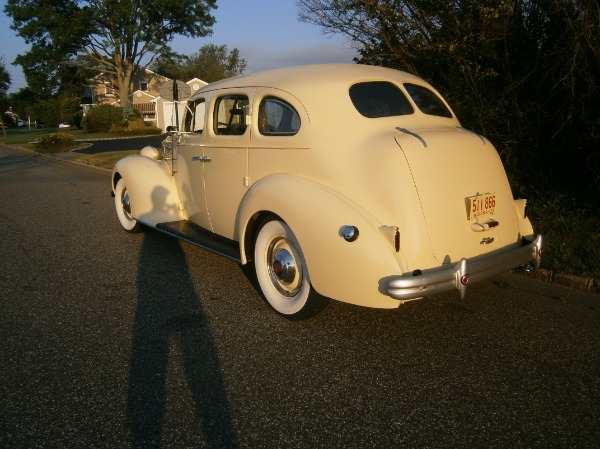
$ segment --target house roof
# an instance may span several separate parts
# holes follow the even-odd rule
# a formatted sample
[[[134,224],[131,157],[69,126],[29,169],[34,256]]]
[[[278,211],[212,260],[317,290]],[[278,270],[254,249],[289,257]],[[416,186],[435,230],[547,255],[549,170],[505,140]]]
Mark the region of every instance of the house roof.
[[[144,96],[147,97],[152,100],[153,99],[157,98],[157,97],[145,91],[139,90],[135,90],[137,91],[132,92],[131,96],[133,97],[135,96],[139,98]]]

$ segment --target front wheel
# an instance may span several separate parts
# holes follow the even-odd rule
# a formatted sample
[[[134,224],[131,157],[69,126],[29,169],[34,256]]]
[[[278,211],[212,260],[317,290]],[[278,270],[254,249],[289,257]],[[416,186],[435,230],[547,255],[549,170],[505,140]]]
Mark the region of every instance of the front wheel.
[[[265,298],[272,308],[282,315],[290,319],[303,319],[314,315],[321,311],[327,304],[328,300],[320,295],[312,288],[306,264],[301,250],[296,238],[285,222],[275,220],[264,223],[258,233],[255,241],[254,260],[255,268],[258,281]]]
[[[135,219],[131,215],[131,202],[129,194],[126,186],[125,181],[122,177],[117,183],[115,189],[115,206],[117,215],[120,223],[124,230],[130,233],[137,233],[143,231],[143,226]]]

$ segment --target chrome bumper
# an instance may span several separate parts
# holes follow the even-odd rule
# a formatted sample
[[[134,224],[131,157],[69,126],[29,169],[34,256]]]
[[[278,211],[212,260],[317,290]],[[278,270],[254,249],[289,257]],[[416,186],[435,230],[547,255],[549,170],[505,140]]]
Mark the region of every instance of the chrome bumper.
[[[388,282],[388,293],[392,298],[400,300],[409,300],[457,289],[463,298],[465,294],[467,285],[484,280],[528,263],[533,263],[537,269],[540,263],[543,244],[542,236],[538,235],[533,242],[519,248],[485,258],[471,261],[464,258],[450,268],[438,271],[430,272],[415,276],[397,277]]]

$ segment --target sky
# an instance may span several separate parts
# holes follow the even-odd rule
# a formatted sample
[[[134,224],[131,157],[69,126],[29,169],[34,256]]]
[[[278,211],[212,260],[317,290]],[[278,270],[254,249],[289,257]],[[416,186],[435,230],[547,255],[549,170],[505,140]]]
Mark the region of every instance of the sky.
[[[324,35],[318,26],[301,22],[297,18],[299,10],[295,0],[217,0],[218,9],[211,11],[216,19],[212,36],[193,39],[178,37],[170,43],[171,47],[177,53],[188,55],[195,53],[205,44],[227,45],[229,50],[237,47],[241,57],[247,61],[246,73],[273,68],[301,64],[336,62],[352,63],[356,53],[344,37]],[[5,0],[0,0],[0,57],[4,57],[4,64],[11,76],[12,83],[8,92],[15,92],[27,85],[19,66],[11,65],[16,56],[27,51],[29,47],[10,27],[12,22],[4,12]]]

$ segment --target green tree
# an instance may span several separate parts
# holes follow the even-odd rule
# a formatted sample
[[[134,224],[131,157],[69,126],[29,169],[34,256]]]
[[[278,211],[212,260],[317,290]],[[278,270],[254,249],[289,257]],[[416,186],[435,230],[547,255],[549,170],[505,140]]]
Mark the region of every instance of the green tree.
[[[438,87],[450,101],[464,124],[490,137],[500,152],[514,181],[523,186],[531,182],[532,176],[538,176],[538,184],[589,192],[588,187],[600,188],[600,53],[600,9],[594,0],[299,0],[300,19],[320,26],[328,33],[341,33],[352,41],[359,53],[358,62],[391,67],[416,73]]]
[[[5,123],[4,114],[7,110],[9,106],[7,99],[7,92],[9,87],[11,83],[11,79],[10,75],[5,66],[3,57],[0,57],[0,126],[5,134],[4,126],[8,123]]]
[[[176,35],[195,37],[208,35],[214,22],[210,10],[216,7],[216,0],[167,0],[153,1],[131,0],[53,0],[49,1],[27,0],[8,0],[4,10],[13,21],[12,28],[31,45],[30,51],[17,57],[16,62],[22,66],[28,82],[31,86],[45,83],[54,91],[64,76],[75,68],[81,70],[90,69],[109,75],[118,92],[122,105],[127,104],[132,77],[143,63],[161,52]]]
[[[11,82],[11,78],[9,73],[5,65],[4,58],[0,56],[0,99],[7,97],[7,92],[10,86]]]
[[[47,97],[40,96],[38,92],[28,87],[9,95],[8,100],[13,110],[20,118],[28,123],[42,123],[47,127],[55,127],[62,122],[68,122],[72,125],[79,126],[82,118],[82,112],[80,104],[80,97],[69,94],[55,95]]]
[[[198,78],[210,83],[219,80],[243,74],[246,68],[247,64],[246,60],[240,57],[239,50],[235,48],[229,51],[226,45],[207,44],[201,47],[198,52],[189,56],[179,54],[172,52],[167,53],[158,58],[153,65],[153,70],[157,73],[170,78],[186,81],[193,78]]]
[[[32,121],[39,123],[43,123],[46,128],[56,128],[61,121],[61,109],[60,100],[51,96],[50,98],[38,98],[37,100],[26,106],[27,117],[30,117]]]
[[[31,116],[31,106],[35,104],[39,99],[38,95],[32,89],[28,88],[23,88],[16,92],[12,93],[8,96],[8,100],[13,110],[18,116],[27,118]],[[36,118],[32,117],[33,121]]]
[[[60,122],[66,122],[73,126],[80,127],[83,116],[82,109],[80,105],[82,99],[78,96],[64,95],[59,97],[60,113]]]

